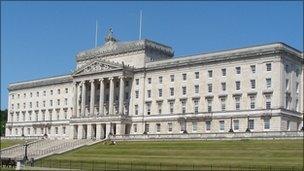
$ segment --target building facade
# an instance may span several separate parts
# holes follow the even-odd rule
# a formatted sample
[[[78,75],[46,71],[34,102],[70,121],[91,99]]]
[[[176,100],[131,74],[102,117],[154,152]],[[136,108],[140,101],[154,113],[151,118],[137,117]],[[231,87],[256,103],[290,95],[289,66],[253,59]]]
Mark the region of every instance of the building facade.
[[[89,138],[103,139],[109,135],[148,134],[170,134],[233,132],[296,131],[303,128],[303,69],[303,53],[283,43],[277,43],[182,57],[173,57],[174,53],[171,47],[149,40],[142,40],[126,42],[118,42],[111,33],[106,36],[104,45],[96,48],[81,52],[76,55],[76,67],[73,73],[67,75],[9,84],[8,119],[6,126],[6,136],[44,136],[49,138],[68,139],[80,139]]]

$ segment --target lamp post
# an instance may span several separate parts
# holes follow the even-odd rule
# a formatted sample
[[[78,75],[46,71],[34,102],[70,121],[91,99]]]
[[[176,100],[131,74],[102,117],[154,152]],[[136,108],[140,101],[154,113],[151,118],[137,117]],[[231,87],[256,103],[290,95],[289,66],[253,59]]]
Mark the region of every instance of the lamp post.
[[[24,148],[24,156],[23,160],[24,162],[28,160],[27,151],[29,145],[27,141],[26,141],[24,145],[23,144]]]
[[[247,117],[247,127],[246,132],[251,132],[249,126],[249,114]]]
[[[230,119],[230,128],[229,132],[234,132],[232,128],[232,116]]]

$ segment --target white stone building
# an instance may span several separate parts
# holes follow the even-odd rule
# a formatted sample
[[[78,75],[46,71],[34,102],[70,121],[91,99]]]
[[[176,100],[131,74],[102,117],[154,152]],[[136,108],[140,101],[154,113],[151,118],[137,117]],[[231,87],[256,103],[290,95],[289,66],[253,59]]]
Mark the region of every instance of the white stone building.
[[[46,136],[50,138],[68,139],[77,138],[92,138],[101,139],[106,137],[110,134],[118,135],[133,134],[168,134],[234,132],[291,131],[296,131],[301,129],[303,125],[303,53],[283,43],[277,43],[189,56],[176,58],[171,47],[148,40],[142,40],[127,42],[118,42],[110,33],[106,38],[103,46],[78,53],[76,57],[77,66],[73,74],[9,84],[8,120],[6,127],[6,136]]]

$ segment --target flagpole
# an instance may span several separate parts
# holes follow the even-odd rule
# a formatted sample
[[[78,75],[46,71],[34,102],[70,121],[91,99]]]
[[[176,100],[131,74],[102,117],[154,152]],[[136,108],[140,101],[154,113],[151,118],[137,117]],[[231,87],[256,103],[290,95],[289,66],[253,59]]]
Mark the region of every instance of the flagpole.
[[[95,34],[95,49],[97,47],[97,43],[98,31],[98,21],[96,20]]]
[[[141,40],[142,34],[142,10],[140,10],[140,19],[139,32],[139,40]]]

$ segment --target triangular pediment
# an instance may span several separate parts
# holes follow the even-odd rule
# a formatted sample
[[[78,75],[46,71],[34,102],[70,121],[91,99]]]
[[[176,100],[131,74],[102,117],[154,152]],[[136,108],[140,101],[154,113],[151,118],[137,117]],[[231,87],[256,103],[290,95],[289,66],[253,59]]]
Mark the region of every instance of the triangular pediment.
[[[98,59],[97,59],[93,61],[76,70],[73,75],[82,75],[95,73],[106,72],[111,71],[120,70],[124,68],[124,66],[120,64],[111,62]]]

